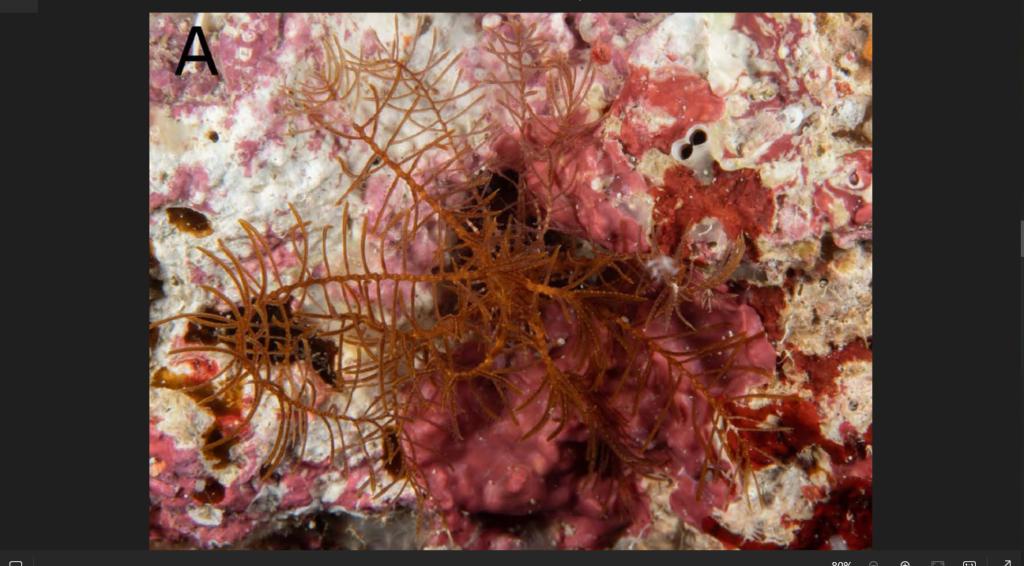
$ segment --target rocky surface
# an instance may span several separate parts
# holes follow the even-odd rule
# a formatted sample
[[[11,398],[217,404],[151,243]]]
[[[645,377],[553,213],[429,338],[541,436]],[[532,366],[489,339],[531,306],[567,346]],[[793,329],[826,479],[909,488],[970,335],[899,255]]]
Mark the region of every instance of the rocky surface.
[[[747,241],[745,254],[710,311],[697,301],[682,307],[688,321],[724,340],[735,335],[761,336],[738,347],[729,363],[766,372],[744,371],[710,359],[690,362],[695,375],[722,369],[722,379],[709,385],[716,393],[788,395],[783,403],[752,398],[738,414],[775,424],[785,433],[741,432],[758,451],[750,457],[758,481],[734,486],[712,481],[698,494],[702,448],[684,418],[661,427],[654,442],[665,459],[663,479],[643,479],[620,490],[604,484],[587,486],[577,461],[585,435],[572,427],[551,439],[554,424],[524,442],[518,423],[470,411],[461,418],[462,441],[430,424],[431,414],[410,428],[410,438],[443,454],[410,456],[427,476],[433,503],[417,518],[415,496],[399,484],[367,488],[374,464],[394,451],[385,438],[340,458],[331,452],[331,440],[357,443],[365,431],[352,424],[309,418],[303,446],[289,448],[281,466],[263,479],[267,457],[275,453],[282,410],[272,398],[254,407],[252,387],[213,399],[218,377],[231,366],[231,357],[208,352],[170,353],[211,340],[182,318],[150,330],[150,534],[152,546],[291,548],[465,547],[476,548],[860,548],[871,545],[872,245],[871,15],[860,14],[794,15],[608,14],[479,15],[155,14],[150,17],[150,320],[211,309],[218,291],[238,301],[226,271],[198,248],[233,250],[243,268],[258,274],[263,259],[249,247],[255,232],[284,275],[306,268],[323,275],[325,264],[305,266],[292,231],[298,213],[335,267],[344,261],[340,249],[358,249],[362,224],[387,223],[413,200],[391,192],[395,179],[382,173],[352,192],[344,174],[374,160],[366,145],[316,128],[291,103],[288,93],[326,63],[321,41],[330,35],[353,54],[436,40],[436,53],[451,51],[452,67],[438,66],[433,89],[445,93],[473,90],[444,109],[459,132],[490,124],[461,159],[468,171],[500,171],[525,160],[521,186],[541,199],[553,177],[564,187],[564,206],[551,209],[551,227],[612,251],[650,255],[655,278],[679,272],[672,251],[686,246],[691,261],[720,262],[737,239]],[[554,164],[528,149],[558,144],[542,124],[520,129],[497,84],[517,77],[488,46],[488,33],[503,33],[514,20],[547,46],[546,59],[561,56],[580,77],[593,74],[566,124],[592,124]],[[430,273],[441,240],[426,229],[407,253],[393,254],[388,236],[367,235],[367,271]],[[290,364],[296,384],[308,380],[319,397],[354,414],[373,406],[374,399],[336,392],[313,356]],[[188,32],[199,17],[220,75],[193,62],[174,75]],[[580,326],[553,309],[543,314],[547,333],[571,360]],[[661,409],[652,393],[636,391],[645,407],[626,424],[643,438]],[[686,384],[676,388],[673,404],[682,416],[712,425]],[[558,93],[537,84],[536,113],[558,116]],[[376,122],[384,135],[411,127],[399,112],[381,112]],[[360,354],[345,345],[318,355],[358,361]],[[655,359],[651,388],[675,385]],[[675,339],[673,348],[699,348],[707,333]],[[253,409],[246,434],[217,445]],[[453,156],[427,152],[415,175]],[[625,323],[646,319],[654,304],[633,306]],[[543,414],[544,405],[524,397],[524,417]],[[419,155],[416,138],[395,145],[395,152]],[[343,113],[367,116],[368,95]],[[628,517],[608,515],[609,501],[629,507]],[[538,378],[520,371],[511,377],[528,386]],[[683,333],[681,321],[651,328]],[[380,302],[391,305],[396,288],[389,287]],[[419,46],[412,64],[425,60],[427,47]]]

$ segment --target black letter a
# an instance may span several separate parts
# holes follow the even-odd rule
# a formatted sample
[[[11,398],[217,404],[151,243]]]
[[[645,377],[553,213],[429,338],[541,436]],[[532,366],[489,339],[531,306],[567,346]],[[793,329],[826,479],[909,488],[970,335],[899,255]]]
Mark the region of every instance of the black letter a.
[[[185,63],[192,61],[198,62],[201,61],[206,62],[212,75],[218,75],[218,73],[211,53],[206,41],[201,26],[195,26],[191,28],[185,45],[183,53],[176,70],[175,74],[181,76]],[[189,55],[192,48],[193,42],[197,35],[204,55]]]

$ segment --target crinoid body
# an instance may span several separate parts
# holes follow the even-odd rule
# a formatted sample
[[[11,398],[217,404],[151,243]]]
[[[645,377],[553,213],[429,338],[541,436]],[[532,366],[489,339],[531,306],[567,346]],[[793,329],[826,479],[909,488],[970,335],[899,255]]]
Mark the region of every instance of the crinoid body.
[[[745,408],[771,406],[791,397],[758,392],[774,378],[775,352],[755,311],[724,287],[745,256],[742,233],[715,264],[699,264],[679,249],[664,257],[652,242],[650,220],[619,224],[599,235],[572,221],[570,212],[583,201],[588,161],[578,159],[580,148],[600,148],[606,108],[593,102],[598,63],[551,52],[534,22],[519,17],[501,18],[472,56],[486,59],[489,71],[467,76],[465,54],[442,50],[428,19],[420,18],[408,34],[396,19],[391,33],[367,32],[356,48],[327,32],[310,75],[285,87],[292,138],[319,136],[334,142],[344,187],[329,197],[338,221],[314,227],[291,205],[292,227],[280,242],[270,243],[262,230],[243,220],[248,250],[219,240],[217,251],[199,248],[231,286],[202,285],[211,306],[155,321],[150,328],[187,324],[196,340],[175,338],[168,359],[215,359],[218,370],[205,378],[200,407],[229,396],[240,410],[206,449],[257,438],[245,458],[258,460],[261,485],[273,484],[300,468],[335,474],[334,506],[380,511],[393,506],[417,508],[422,546],[497,547],[524,524],[541,525],[561,547],[602,547],[641,531],[651,520],[645,485],[664,484],[673,489],[672,506],[696,525],[736,498],[748,497],[747,506],[764,505],[756,471],[771,455],[757,448],[756,436],[785,434],[786,428]],[[317,444],[312,464],[306,449]]]

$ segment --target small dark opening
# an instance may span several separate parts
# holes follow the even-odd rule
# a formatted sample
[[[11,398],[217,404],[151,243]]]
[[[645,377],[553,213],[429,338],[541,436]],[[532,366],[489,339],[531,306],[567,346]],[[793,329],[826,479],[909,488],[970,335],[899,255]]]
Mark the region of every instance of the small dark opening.
[[[707,134],[702,130],[696,130],[691,137],[691,142],[694,146],[704,144],[707,140]]]
[[[150,257],[149,261],[150,275],[150,282],[149,286],[150,292],[150,304],[154,301],[165,297],[162,280],[154,276],[154,268],[159,267],[159,262],[155,256],[152,240],[150,238]],[[155,344],[155,339],[152,330],[150,333],[151,344]]]
[[[205,443],[202,452],[204,456],[217,462],[211,469],[218,470],[226,467],[231,463],[230,452],[230,448],[239,441],[238,437],[212,447],[210,445],[225,438],[220,429],[215,426],[210,428],[204,436]]]
[[[499,227],[507,227],[510,220],[515,214],[519,199],[519,174],[513,170],[506,170],[493,174],[483,192],[483,198],[488,199],[489,209],[493,212],[499,213],[497,219]]]
[[[215,327],[196,324],[195,322],[189,321],[184,338],[184,342],[195,343],[200,343],[206,345],[214,345],[218,343],[218,333]]]
[[[195,210],[185,207],[172,207],[167,209],[167,213],[169,221],[178,230],[196,237],[203,237],[212,234],[213,230],[209,221],[205,215]]]
[[[485,210],[494,215],[499,231],[505,231],[516,216],[519,205],[519,175],[515,170],[509,169],[492,173],[486,184],[476,197],[477,203],[481,210]],[[461,240],[449,249],[449,255],[452,267],[457,269],[467,263],[472,257],[472,249]],[[484,224],[483,219],[479,217],[472,217],[468,221],[476,231],[482,229]]]
[[[272,363],[290,363],[298,359],[305,359],[306,353],[303,348],[294,348],[298,338],[304,334],[308,336],[309,328],[305,322],[293,316],[290,305],[284,304],[266,303],[264,307],[269,321],[269,333],[259,340],[269,342],[264,344],[269,358]],[[262,333],[263,315],[261,311],[255,309],[250,316],[246,307],[240,307],[239,311],[243,318],[249,320],[252,334]],[[229,326],[215,329],[214,333],[218,341],[235,343],[237,329]],[[235,316],[232,310],[221,314],[226,318],[234,320]],[[252,361],[253,357],[250,352],[246,357]]]
[[[820,263],[826,265],[832,262],[836,253],[838,248],[831,233],[826,233],[821,240]]]
[[[151,237],[149,240],[149,268],[152,269],[159,266],[159,262],[155,256],[155,253]]]
[[[269,477],[274,481],[278,481],[282,478],[280,471],[276,468],[271,472],[270,464],[265,464],[260,467],[259,473],[259,477],[262,478],[267,476],[268,472],[270,473]]]
[[[431,27],[433,21],[431,16],[428,15],[423,17],[422,22],[419,33],[420,37],[421,36],[427,33]]]
[[[198,502],[204,504],[216,504],[223,501],[225,494],[225,489],[223,485],[211,478],[206,478],[204,490],[193,494],[193,499]]]
[[[215,143],[219,141],[219,137],[218,133],[214,131],[209,131],[211,132],[208,132],[207,136],[210,141]]]
[[[683,160],[688,159],[692,155],[693,151],[693,146],[689,144],[685,144],[682,148],[680,153]]]
[[[149,291],[150,303],[156,300],[162,299],[166,296],[163,290],[163,281],[150,274]]]
[[[384,430],[383,442],[384,460],[384,467],[392,477],[397,478],[402,477],[402,473],[404,468],[403,455],[399,438],[394,428],[389,427]]]
[[[334,386],[337,377],[335,370],[335,361],[338,350],[337,345],[331,340],[320,338],[313,338],[308,341],[310,349],[310,359],[312,367],[326,384]],[[302,351],[299,356],[302,357]]]

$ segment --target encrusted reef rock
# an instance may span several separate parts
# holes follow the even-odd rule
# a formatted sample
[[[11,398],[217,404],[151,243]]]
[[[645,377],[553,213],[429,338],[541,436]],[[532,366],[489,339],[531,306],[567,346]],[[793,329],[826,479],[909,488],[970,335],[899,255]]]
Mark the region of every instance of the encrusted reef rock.
[[[872,545],[872,16],[868,14],[153,14],[150,18],[150,535],[152,548],[619,548],[623,549],[862,548]],[[219,75],[194,62],[175,72],[191,27],[202,27]]]

